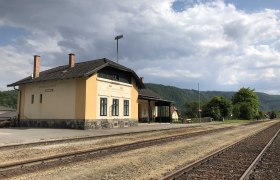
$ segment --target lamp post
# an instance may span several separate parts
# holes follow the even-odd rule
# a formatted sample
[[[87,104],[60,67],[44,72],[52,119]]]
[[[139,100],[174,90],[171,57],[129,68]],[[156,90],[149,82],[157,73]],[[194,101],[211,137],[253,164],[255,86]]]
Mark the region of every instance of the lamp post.
[[[119,35],[115,37],[115,40],[117,40],[117,64],[118,62],[118,40],[124,37],[122,36],[124,35]]]
[[[198,101],[199,109],[198,107],[199,119],[200,124],[201,122],[201,113],[200,100],[200,96],[199,83],[198,84]]]

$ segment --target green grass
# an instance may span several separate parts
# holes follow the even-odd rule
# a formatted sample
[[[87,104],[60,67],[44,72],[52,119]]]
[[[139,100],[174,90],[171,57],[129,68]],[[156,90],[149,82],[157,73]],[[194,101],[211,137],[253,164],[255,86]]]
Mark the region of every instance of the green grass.
[[[247,123],[257,121],[255,120],[225,120],[224,123]]]

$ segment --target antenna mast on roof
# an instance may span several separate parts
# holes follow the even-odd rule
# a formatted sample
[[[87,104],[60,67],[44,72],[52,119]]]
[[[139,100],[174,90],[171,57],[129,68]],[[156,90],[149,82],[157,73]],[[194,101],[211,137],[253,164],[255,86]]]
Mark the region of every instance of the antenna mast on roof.
[[[122,36],[124,35],[119,35],[115,37],[115,40],[117,40],[117,64],[118,62],[118,40],[124,37]]]

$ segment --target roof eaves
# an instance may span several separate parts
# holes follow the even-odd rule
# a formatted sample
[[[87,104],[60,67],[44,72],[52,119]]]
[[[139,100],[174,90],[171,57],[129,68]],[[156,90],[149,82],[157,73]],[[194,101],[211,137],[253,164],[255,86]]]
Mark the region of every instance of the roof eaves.
[[[23,82],[17,82],[10,84],[7,85],[7,87],[12,87],[24,84],[27,84],[36,83],[50,81],[59,80],[70,79],[84,77],[82,76],[78,76],[76,77],[72,77],[58,78],[54,78],[39,80],[32,80],[34,79],[27,80]]]
[[[25,82],[19,83],[21,82],[14,82],[16,83],[8,84],[7,87],[12,87],[17,86],[21,84],[25,84],[30,82]]]
[[[156,97],[148,96],[139,95],[139,99],[148,99],[152,100],[161,101],[167,102],[174,103],[174,101],[167,100],[160,98]]]
[[[108,64],[107,62],[108,66],[116,68],[127,72],[134,72],[134,71],[128,68],[124,67],[120,65],[118,65],[108,62]]]
[[[107,64],[109,63],[106,63],[90,71],[83,74],[84,77],[86,77],[90,76],[95,73],[99,70],[109,65]]]

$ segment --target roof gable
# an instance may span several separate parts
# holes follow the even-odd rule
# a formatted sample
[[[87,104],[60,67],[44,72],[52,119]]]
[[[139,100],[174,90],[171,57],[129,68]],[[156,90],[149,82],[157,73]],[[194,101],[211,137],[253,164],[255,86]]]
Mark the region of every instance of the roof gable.
[[[39,77],[37,78],[33,78],[30,76],[11,84],[7,85],[9,87],[25,84],[53,80],[57,80],[70,79],[75,78],[88,77],[94,74],[99,70],[103,68],[108,66],[113,67],[117,69],[131,73],[137,83],[137,86],[141,88],[145,86],[144,85],[134,71],[128,68],[105,58],[101,59],[100,59],[88,61],[84,62],[76,63],[74,67],[70,68],[69,65],[60,66],[44,71],[40,72]]]

